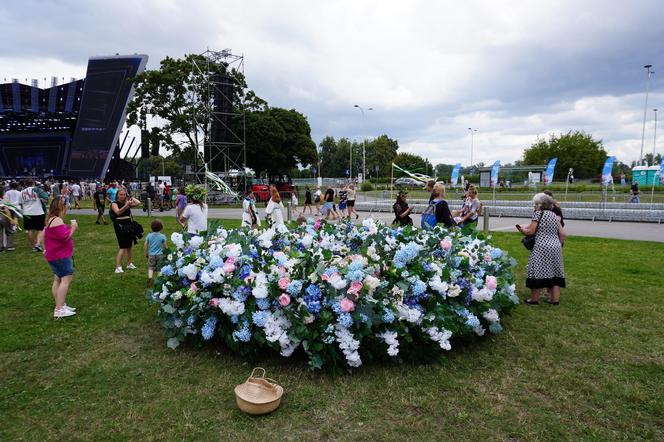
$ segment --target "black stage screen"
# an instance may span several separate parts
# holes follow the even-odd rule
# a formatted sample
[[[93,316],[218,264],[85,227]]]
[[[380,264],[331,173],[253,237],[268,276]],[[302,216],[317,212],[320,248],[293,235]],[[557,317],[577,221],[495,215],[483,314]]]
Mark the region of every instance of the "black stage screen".
[[[70,175],[85,177],[104,177],[111,159],[113,148],[116,144],[126,116],[125,108],[133,93],[133,87],[129,79],[143,71],[148,59],[147,55],[93,57],[89,61],[77,123],[72,142],[67,170]]]

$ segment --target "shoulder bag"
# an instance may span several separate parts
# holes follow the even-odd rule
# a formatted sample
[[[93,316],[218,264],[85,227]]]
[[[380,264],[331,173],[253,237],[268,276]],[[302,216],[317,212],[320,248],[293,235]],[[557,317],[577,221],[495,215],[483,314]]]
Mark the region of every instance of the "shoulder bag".
[[[522,237],[522,242],[524,246],[527,250],[533,250],[535,244],[537,232],[541,223],[541,221],[543,214],[543,210],[542,210],[539,217],[538,222],[535,233],[532,235],[526,235],[523,239]]]

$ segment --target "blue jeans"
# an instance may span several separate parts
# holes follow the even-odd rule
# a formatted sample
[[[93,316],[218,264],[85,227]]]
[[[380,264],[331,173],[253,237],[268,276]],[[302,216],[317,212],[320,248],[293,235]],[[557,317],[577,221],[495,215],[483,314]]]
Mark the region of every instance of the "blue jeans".
[[[64,258],[48,262],[52,270],[54,275],[60,278],[71,275],[73,275],[74,271],[73,266],[73,257]]]

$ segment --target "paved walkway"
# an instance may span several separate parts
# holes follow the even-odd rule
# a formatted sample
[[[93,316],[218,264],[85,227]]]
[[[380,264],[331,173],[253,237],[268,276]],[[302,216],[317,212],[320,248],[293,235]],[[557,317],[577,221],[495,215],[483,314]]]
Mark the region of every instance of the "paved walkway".
[[[596,221],[574,220],[566,220],[566,231],[569,236],[584,236],[633,240],[640,240],[664,242],[664,224]],[[491,231],[516,231],[515,224],[527,225],[530,219],[503,217],[492,217],[489,225]],[[240,219],[242,212],[241,208],[210,208],[209,213],[210,218],[229,219]],[[371,215],[375,218],[390,224],[394,217],[391,213],[377,213],[361,212],[360,220]],[[67,213],[74,218],[77,213],[88,215],[96,215],[96,211],[89,209],[71,210]],[[152,217],[171,217],[175,214],[174,210],[162,212],[153,212]],[[146,216],[147,214],[141,210],[134,209],[132,213],[136,216]],[[420,224],[420,215],[414,215],[413,218],[416,225]],[[264,209],[259,208],[259,214],[262,218]],[[479,229],[483,226],[480,218]]]

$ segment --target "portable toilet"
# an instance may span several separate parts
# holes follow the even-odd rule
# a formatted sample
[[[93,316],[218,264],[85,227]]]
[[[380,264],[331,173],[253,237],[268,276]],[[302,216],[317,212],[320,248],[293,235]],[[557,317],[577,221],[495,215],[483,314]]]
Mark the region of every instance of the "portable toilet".
[[[645,186],[652,185],[656,179],[656,175],[659,170],[659,166],[637,166],[632,169],[632,183],[636,180],[640,186]]]

